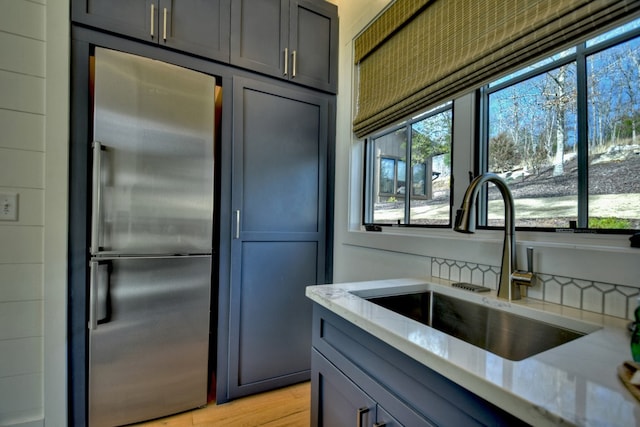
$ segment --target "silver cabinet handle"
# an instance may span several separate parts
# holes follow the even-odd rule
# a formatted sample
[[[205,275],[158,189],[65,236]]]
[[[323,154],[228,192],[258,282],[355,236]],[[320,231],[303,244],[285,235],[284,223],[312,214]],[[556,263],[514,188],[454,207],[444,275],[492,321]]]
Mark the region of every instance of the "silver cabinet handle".
[[[386,423],[384,422],[381,422],[373,424],[373,427],[385,427],[386,425]]]
[[[151,3],[150,8],[150,35],[152,39],[154,36],[154,31],[155,11],[155,7],[154,3]]]
[[[292,53],[292,63],[293,61],[292,68],[292,78],[295,78],[296,76],[296,70],[297,58],[297,54],[296,50],[293,50]]]
[[[287,76],[288,74],[288,48],[285,48],[284,51],[284,72],[283,76]]]
[[[235,213],[235,233],[234,237],[235,239],[239,239],[240,237],[240,210],[236,210]]]
[[[167,37],[167,8],[164,8],[163,13],[163,41],[165,41],[166,43]]]
[[[93,256],[100,251],[100,243],[99,239],[100,227],[101,195],[101,158],[102,144],[97,141],[93,141],[93,159],[92,182],[92,201],[91,224],[91,242],[90,251]]]
[[[357,427],[363,427],[363,415],[369,412],[369,408],[367,407],[362,407],[357,410]]]
[[[96,261],[92,261],[89,263],[90,273],[89,300],[89,315],[88,330],[95,330],[97,327],[97,292],[98,280],[97,276],[98,272],[98,266],[100,264]]]

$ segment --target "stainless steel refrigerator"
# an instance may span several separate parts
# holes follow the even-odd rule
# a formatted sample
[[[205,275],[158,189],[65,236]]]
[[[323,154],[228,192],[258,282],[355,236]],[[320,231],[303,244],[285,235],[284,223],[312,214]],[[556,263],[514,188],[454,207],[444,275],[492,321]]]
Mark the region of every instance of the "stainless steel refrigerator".
[[[215,78],[207,75],[158,61],[96,47],[94,67],[94,127],[89,309],[89,418],[91,427],[122,425],[172,414],[206,404],[207,392],[213,205],[213,162]]]

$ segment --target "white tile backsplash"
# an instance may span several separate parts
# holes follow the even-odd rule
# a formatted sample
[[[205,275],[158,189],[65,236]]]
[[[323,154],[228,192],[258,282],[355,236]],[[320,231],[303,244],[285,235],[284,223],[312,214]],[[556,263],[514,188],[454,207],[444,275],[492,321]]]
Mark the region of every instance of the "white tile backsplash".
[[[602,292],[594,285],[585,289],[583,293],[583,298],[582,302],[584,310],[595,312],[603,312],[603,308],[604,296]]]
[[[629,319],[633,319],[633,311],[636,306],[636,299],[640,294],[640,289],[628,286],[586,280],[542,273],[536,273],[534,286],[528,289],[527,297],[593,312]],[[500,267],[477,264],[469,262],[432,257],[431,263],[432,276],[454,281],[466,281],[474,284],[486,286],[492,289],[497,289]]]
[[[612,291],[604,294],[605,303],[604,304],[604,314],[610,315],[618,317],[626,317],[628,309],[628,301],[626,297],[620,293],[616,291]]]
[[[547,301],[558,304],[562,304],[562,285],[556,280],[554,276],[543,275],[539,274],[537,282],[537,286],[543,286],[542,293],[543,297],[542,300]]]

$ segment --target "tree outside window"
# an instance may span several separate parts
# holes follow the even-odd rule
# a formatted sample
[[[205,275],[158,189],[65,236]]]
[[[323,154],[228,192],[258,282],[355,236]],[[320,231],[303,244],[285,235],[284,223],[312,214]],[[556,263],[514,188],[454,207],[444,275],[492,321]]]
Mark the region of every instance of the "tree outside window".
[[[540,228],[640,229],[640,179],[640,149],[638,132],[640,128],[640,37],[624,40],[617,30],[609,36],[600,36],[596,43],[591,41],[528,68],[526,73],[518,72],[491,85],[486,90],[488,137],[485,167],[506,179],[514,196],[517,226]],[[502,202],[495,187],[488,186],[487,226],[503,226]],[[626,27],[637,32],[638,22]]]

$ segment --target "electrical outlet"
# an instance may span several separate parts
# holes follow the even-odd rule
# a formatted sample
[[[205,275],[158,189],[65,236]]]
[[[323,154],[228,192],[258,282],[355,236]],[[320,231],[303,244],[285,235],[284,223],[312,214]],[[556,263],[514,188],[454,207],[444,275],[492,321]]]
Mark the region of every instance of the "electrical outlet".
[[[7,221],[18,221],[18,194],[14,193],[12,194],[4,193],[0,193],[0,220]]]

